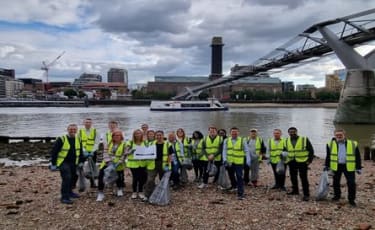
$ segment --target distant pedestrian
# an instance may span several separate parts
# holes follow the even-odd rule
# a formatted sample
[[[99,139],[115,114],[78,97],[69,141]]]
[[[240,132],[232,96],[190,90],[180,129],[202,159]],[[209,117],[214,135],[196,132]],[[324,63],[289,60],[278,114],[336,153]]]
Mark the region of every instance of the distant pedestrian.
[[[73,192],[72,190],[76,182],[78,177],[77,175],[76,166],[83,167],[84,158],[82,152],[82,145],[80,139],[76,136],[78,128],[76,124],[70,124],[67,128],[68,134],[57,138],[57,139],[51,152],[50,151],[51,159],[51,165],[50,167],[53,172],[59,169],[62,181],[61,188],[61,203],[68,204],[72,204],[73,202],[70,198],[79,198],[79,195]]]
[[[328,143],[326,148],[327,152],[325,164],[325,170],[331,169],[334,173],[333,179],[334,197],[331,199],[334,201],[338,201],[341,197],[341,192],[340,185],[341,175],[344,174],[347,182],[348,191],[348,195],[349,205],[356,206],[355,200],[356,196],[355,172],[361,175],[362,171],[361,158],[357,142],[346,138],[345,130],[341,129],[334,130],[334,136],[330,142]]]
[[[308,172],[308,165],[312,163],[314,156],[314,150],[312,145],[307,137],[297,135],[297,128],[291,126],[288,130],[289,138],[286,139],[284,150],[288,152],[287,157],[287,162],[289,167],[290,177],[292,185],[292,191],[289,192],[288,195],[299,195],[298,180],[298,174],[299,174],[301,181],[303,189],[303,201],[308,201],[310,195],[309,191]]]

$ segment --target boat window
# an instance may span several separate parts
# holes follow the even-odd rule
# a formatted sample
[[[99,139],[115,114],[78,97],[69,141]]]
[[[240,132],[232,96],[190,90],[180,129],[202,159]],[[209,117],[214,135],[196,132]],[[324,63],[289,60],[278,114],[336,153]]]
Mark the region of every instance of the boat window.
[[[222,107],[221,104],[216,103],[214,104],[218,107]]]
[[[165,105],[165,106],[169,107],[171,105],[167,103],[163,105]]]

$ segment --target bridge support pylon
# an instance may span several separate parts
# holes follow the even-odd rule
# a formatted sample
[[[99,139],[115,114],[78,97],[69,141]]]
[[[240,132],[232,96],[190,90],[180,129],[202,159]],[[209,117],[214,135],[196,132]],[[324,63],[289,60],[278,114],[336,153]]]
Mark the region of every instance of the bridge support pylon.
[[[375,124],[375,70],[352,69],[348,70],[343,89],[342,89],[338,106],[336,112],[334,120],[335,123],[370,124]]]

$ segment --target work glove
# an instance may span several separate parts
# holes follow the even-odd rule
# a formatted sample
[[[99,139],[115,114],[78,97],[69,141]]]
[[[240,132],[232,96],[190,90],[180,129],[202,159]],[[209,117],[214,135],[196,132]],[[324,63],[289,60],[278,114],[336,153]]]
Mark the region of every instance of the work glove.
[[[271,165],[271,160],[269,159],[266,160],[267,165]]]
[[[246,164],[249,168],[251,165],[251,161],[249,160],[247,160]]]
[[[359,176],[360,175],[362,174],[362,170],[361,169],[357,169],[356,172]]]
[[[84,164],[85,163],[81,162],[78,164],[78,168],[81,169],[82,169]]]
[[[164,167],[164,171],[167,172],[170,170],[168,165],[165,165]]]
[[[49,167],[51,171],[58,171],[59,170],[57,166],[55,165],[50,165]]]
[[[329,169],[328,165],[327,167],[326,165],[323,169],[323,171],[328,171]]]

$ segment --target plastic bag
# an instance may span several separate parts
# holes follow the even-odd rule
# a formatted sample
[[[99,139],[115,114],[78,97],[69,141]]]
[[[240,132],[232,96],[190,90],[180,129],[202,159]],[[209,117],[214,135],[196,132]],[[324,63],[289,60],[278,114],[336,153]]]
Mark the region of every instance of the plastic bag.
[[[284,161],[281,160],[277,163],[276,168],[276,173],[280,175],[284,175],[285,173],[285,166]]]
[[[98,169],[95,163],[91,157],[89,157],[85,163],[83,169],[85,177],[89,179],[93,179],[93,180],[97,178],[99,173],[98,174]]]
[[[215,176],[217,172],[217,168],[213,161],[209,161],[211,162],[208,162],[207,171],[209,175],[209,177],[211,177]]]
[[[193,168],[192,159],[190,158],[185,158],[182,164],[187,170],[191,170]]]
[[[224,165],[223,164],[220,168],[220,170],[218,180],[218,184],[221,188],[222,189],[227,189],[231,187],[231,183],[228,176],[226,169]]]
[[[118,178],[118,173],[117,175],[116,169],[117,165],[115,164],[110,163],[109,166],[104,169],[104,175],[103,180],[104,184],[111,184],[115,182]]]
[[[321,175],[320,180],[316,193],[316,200],[321,200],[326,198],[329,192],[329,184],[328,171],[323,171]]]
[[[84,174],[83,169],[82,167],[78,167],[77,170],[78,179],[79,183],[79,188],[78,188],[80,192],[81,192],[85,191],[86,187],[86,180]]]
[[[149,199],[149,202],[152,204],[164,206],[169,204],[170,202],[171,195],[170,194],[169,182],[171,174],[171,171],[166,171],[168,172],[165,172],[159,184],[156,186]]]

